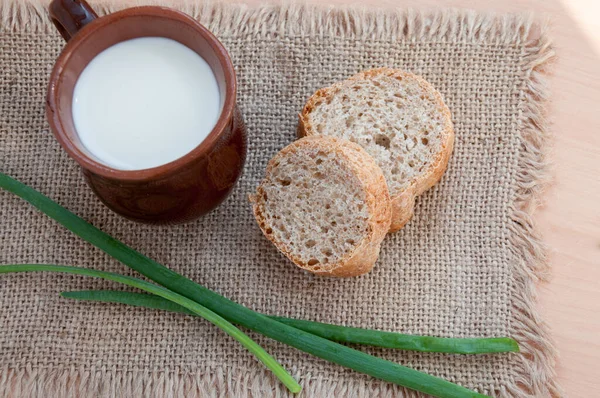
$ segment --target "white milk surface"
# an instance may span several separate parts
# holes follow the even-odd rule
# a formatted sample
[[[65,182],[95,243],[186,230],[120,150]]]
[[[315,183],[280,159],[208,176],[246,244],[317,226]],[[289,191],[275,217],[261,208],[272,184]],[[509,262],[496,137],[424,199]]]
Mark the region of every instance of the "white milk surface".
[[[99,53],[86,67],[78,79],[74,91],[72,111],[75,127],[82,144],[102,163],[113,168],[123,170],[138,170],[159,166],[177,159],[190,152],[205,139],[217,122],[221,111],[221,104],[218,84],[210,67],[204,59],[187,47],[171,39],[156,37],[144,37],[121,42]]]

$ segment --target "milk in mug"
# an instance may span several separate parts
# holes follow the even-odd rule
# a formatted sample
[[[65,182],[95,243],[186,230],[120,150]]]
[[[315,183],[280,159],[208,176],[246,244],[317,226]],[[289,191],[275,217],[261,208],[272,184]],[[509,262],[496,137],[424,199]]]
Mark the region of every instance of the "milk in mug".
[[[112,168],[122,170],[139,170],[159,166],[175,160],[187,154],[201,143],[213,129],[220,115],[222,104],[216,79],[208,63],[194,51],[172,39],[157,37],[145,37],[125,41],[112,46],[98,54],[85,68],[76,82],[73,98],[72,111],[75,128],[83,145],[98,161]]]

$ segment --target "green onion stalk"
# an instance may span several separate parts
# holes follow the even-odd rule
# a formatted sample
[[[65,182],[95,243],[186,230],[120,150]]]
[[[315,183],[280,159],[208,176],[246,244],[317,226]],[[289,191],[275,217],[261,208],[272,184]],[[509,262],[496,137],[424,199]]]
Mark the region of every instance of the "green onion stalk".
[[[293,327],[251,310],[220,295],[186,278],[136,251],[93,226],[37,191],[3,174],[0,174],[0,186],[22,198],[44,213],[58,222],[78,236],[97,247],[129,267],[175,293],[187,298],[216,313],[230,322],[240,325],[315,356],[382,380],[438,397],[484,397],[486,396],[456,384],[362,352]]]
[[[268,316],[270,318],[332,341],[394,349],[427,352],[459,354],[473,354],[519,352],[519,347],[515,340],[506,337],[494,338],[444,338],[428,336],[414,335],[335,325],[311,321],[274,316]],[[106,290],[92,290],[90,291],[83,291],[61,292],[63,297],[79,300],[125,304],[134,306],[194,315],[191,311],[173,302],[154,295],[133,292]]]
[[[267,368],[271,370],[288,389],[294,393],[300,392],[302,388],[290,374],[272,357],[260,346],[232,324],[219,315],[199,304],[187,298],[162,287],[139,279],[115,273],[107,272],[84,268],[58,265],[36,264],[15,264],[11,265],[0,266],[0,274],[4,273],[45,271],[46,272],[61,272],[105,279],[143,290],[165,300],[170,303],[176,305],[192,314],[200,317],[210,322],[224,331],[239,342],[262,362]]]

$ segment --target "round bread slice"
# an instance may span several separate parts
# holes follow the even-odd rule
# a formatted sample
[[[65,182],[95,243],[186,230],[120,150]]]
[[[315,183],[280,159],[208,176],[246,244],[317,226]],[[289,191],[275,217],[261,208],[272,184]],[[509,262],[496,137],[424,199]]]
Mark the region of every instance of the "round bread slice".
[[[391,201],[383,172],[368,153],[358,145],[338,138],[318,136],[300,139],[284,148],[269,161],[266,171],[266,176],[250,199],[257,222],[264,234],[282,252],[299,267],[317,274],[344,277],[360,275],[371,270],[379,255],[380,245],[388,230],[391,220]]]
[[[413,215],[415,198],[434,185],[440,180],[447,167],[454,143],[454,131],[450,112],[439,92],[421,77],[400,70],[381,68],[363,72],[330,87],[318,90],[307,102],[299,117],[298,136],[325,135],[339,137],[359,144],[373,157],[384,172],[392,200],[393,213],[390,232],[401,229]]]

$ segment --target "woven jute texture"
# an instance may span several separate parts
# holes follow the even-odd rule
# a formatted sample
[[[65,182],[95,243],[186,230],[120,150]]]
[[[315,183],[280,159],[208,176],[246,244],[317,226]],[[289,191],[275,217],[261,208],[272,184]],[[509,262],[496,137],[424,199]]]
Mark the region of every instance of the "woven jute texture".
[[[182,226],[147,226],[125,220],[105,208],[86,185],[79,170],[50,133],[43,110],[49,72],[64,43],[48,22],[46,11],[41,5],[8,1],[1,6],[0,54],[0,170],[29,184],[103,230],[169,267],[240,303],[264,313],[408,333],[456,337],[511,336],[519,341],[523,353],[473,356],[430,354],[363,348],[369,352],[494,396],[558,396],[552,344],[535,308],[535,283],[548,273],[543,248],[533,230],[530,214],[538,199],[545,174],[545,139],[543,67],[554,54],[543,29],[524,16],[497,16],[450,10],[426,14],[403,10],[326,9],[298,6],[252,8],[235,5],[186,4],[178,6],[214,31],[229,50],[239,78],[239,104],[249,128],[249,152],[244,174],[229,199],[205,218]],[[295,268],[262,235],[253,218],[247,196],[257,186],[269,158],[295,138],[297,115],[306,99],[319,88],[371,67],[398,67],[422,75],[441,91],[453,115],[457,144],[442,182],[418,199],[414,218],[404,229],[387,237],[374,270],[366,276],[348,279],[319,278]],[[69,301],[58,296],[61,291],[118,287],[108,282],[58,274],[22,274],[0,276],[0,396],[30,397],[105,396],[198,396],[265,397],[286,395],[285,389],[240,345],[207,322],[188,316],[123,306]],[[6,192],[0,192],[0,263],[52,263],[83,266],[132,274],[129,270]],[[407,390],[349,371],[267,339],[252,335],[301,381],[306,397],[378,397],[417,396]],[[96,7],[101,15],[124,6]]]

